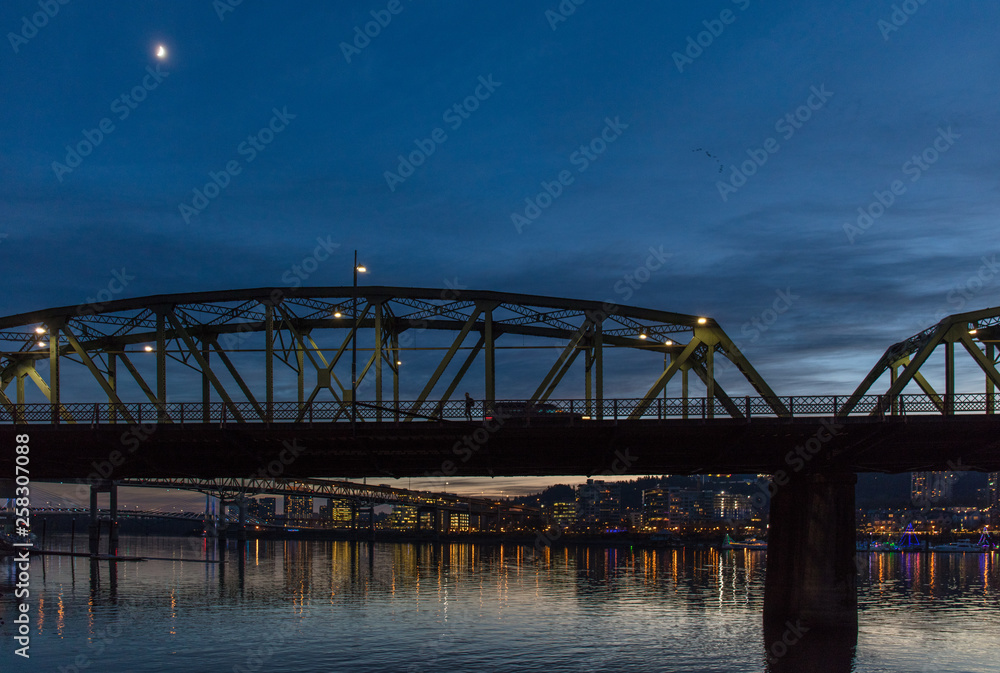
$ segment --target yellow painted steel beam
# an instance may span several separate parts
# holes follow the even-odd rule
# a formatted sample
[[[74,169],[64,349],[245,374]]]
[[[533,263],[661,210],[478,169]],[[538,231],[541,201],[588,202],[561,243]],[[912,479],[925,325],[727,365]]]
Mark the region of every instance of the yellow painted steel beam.
[[[70,329],[68,325],[64,325],[62,331],[69,344],[78,355],[105,392],[116,409],[120,409],[125,416],[128,422],[134,424],[136,421],[124,406],[115,389],[112,385],[94,363],[88,352],[82,347],[74,334]]]

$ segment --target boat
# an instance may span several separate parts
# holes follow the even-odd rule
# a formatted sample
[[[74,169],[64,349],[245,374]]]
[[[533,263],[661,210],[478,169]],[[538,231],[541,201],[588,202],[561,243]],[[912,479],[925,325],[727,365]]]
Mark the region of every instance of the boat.
[[[903,534],[895,544],[895,550],[906,552],[913,551],[923,551],[924,547],[918,539],[913,529],[913,524],[909,523]]]
[[[969,540],[961,540],[953,543],[937,545],[930,548],[930,551],[936,552],[953,553],[984,553],[987,549]]]
[[[648,540],[651,545],[657,547],[680,547],[684,546],[683,541],[671,532],[658,532],[650,535]]]
[[[742,541],[735,541],[727,534],[724,539],[720,549],[753,549],[764,550],[768,547],[766,541],[754,539],[753,538]]]

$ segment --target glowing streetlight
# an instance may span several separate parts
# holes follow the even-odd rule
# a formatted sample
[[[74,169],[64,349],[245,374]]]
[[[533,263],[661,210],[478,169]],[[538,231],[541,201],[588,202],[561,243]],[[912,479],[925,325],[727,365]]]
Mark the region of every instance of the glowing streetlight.
[[[703,317],[701,317],[697,319],[697,323],[700,325],[703,325],[707,323],[707,319]]]
[[[153,347],[148,345],[147,344],[144,348],[145,352],[151,352],[153,351]]]

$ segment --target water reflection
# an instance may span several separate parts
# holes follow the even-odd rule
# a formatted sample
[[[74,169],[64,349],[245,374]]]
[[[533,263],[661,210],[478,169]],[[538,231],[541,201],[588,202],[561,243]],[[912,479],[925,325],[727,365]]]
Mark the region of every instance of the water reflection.
[[[966,657],[1000,648],[995,619],[999,555],[859,554],[860,634],[804,632],[793,623],[761,625],[765,554],[752,550],[588,548],[534,549],[530,546],[441,543],[403,544],[336,542],[178,540],[122,538],[122,553],[169,560],[123,563],[54,556],[33,562],[33,585],[38,597],[39,671],[67,665],[64,653],[83,652],[114,628],[123,633],[117,642],[145,641],[174,657],[170,670],[229,670],[246,659],[246,643],[266,639],[273,628],[291,634],[261,670],[305,670],[325,661],[324,670],[404,670],[422,650],[421,670],[505,669],[504,662],[525,660],[524,670],[570,671],[637,670],[812,671],[846,673],[853,670],[909,671],[934,661],[933,670],[947,670],[941,659],[952,659],[951,670],[987,670]],[[151,670],[132,648],[112,648],[93,664],[93,670]],[[949,630],[957,633],[915,662],[920,633],[937,634]],[[0,614],[10,615],[11,593],[0,585]],[[2,563],[0,584],[17,581],[8,563]],[[211,647],[177,648],[180,642],[205,643],[211,633]],[[341,666],[342,661],[371,662],[369,667]]]

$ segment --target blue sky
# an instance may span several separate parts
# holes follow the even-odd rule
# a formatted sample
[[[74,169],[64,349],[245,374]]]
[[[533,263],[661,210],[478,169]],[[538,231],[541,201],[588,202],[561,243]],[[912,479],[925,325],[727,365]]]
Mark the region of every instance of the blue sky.
[[[115,269],[135,276],[121,296],[280,285],[285,271],[327,237],[342,247],[309,281],[317,286],[349,284],[350,251],[357,248],[372,268],[371,284],[438,287],[455,278],[467,287],[616,301],[615,283],[644,263],[650,246],[672,254],[628,304],[715,317],[779,393],[850,392],[887,346],[953,312],[997,305],[996,228],[1000,93],[992,80],[1000,61],[995,3],[946,1],[803,3],[751,0],[678,3],[542,2],[467,3],[369,2],[226,3],[207,0],[144,3],[10,0],[0,7],[0,248],[12,286],[0,309],[5,314],[80,303],[107,286]],[[520,231],[511,219],[566,170],[573,181]],[[385,176],[437,130],[446,135],[408,178],[390,187]],[[114,126],[71,173],[53,167],[106,119]],[[240,169],[195,215],[181,211],[228,163]],[[866,230],[844,231],[895,182],[902,187]],[[767,331],[751,330],[781,291],[795,298]],[[603,134],[615,137],[582,170],[578,152]],[[251,160],[245,142],[271,123],[280,128]],[[378,17],[385,23],[362,48],[344,49]],[[471,107],[454,128],[454,105]],[[754,175],[733,178],[747,160]],[[122,101],[137,86],[142,102]],[[153,54],[161,42],[169,52],[162,61]]]

